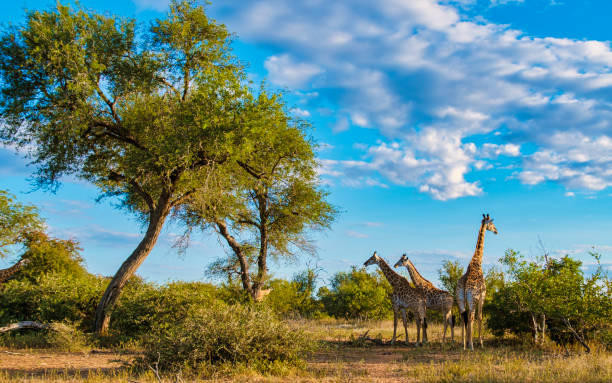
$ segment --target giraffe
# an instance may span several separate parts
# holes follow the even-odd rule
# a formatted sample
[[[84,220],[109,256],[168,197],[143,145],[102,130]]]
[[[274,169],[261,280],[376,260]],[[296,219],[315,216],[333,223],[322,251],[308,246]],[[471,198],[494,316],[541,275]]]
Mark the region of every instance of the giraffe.
[[[29,259],[21,258],[17,263],[10,267],[5,269],[1,269],[0,272],[0,286],[13,275],[16,273],[24,266],[29,262]]]
[[[397,321],[397,312],[400,309],[408,309],[414,313],[417,329],[417,344],[421,344],[421,327],[422,329],[422,342],[426,344],[427,340],[426,326],[427,328],[425,301],[420,291],[410,285],[410,283],[403,277],[395,272],[376,252],[364,263],[365,267],[377,263],[386,278],[393,288],[393,292],[391,296],[392,304],[394,308],[394,335],[393,342],[395,339],[395,329]],[[406,344],[408,342],[405,313],[403,316],[406,335]]]
[[[498,232],[496,228],[488,214],[484,214],[479,231],[475,252],[465,274],[459,280],[457,286],[456,296],[458,307],[463,319],[462,333],[462,337],[464,349],[466,349],[466,337],[465,333],[467,332],[467,342],[471,350],[473,350],[473,324],[477,310],[479,341],[481,347],[483,346],[482,335],[482,308],[484,303],[486,292],[486,287],[481,265],[483,256],[484,241],[485,233],[487,230],[497,234]]]
[[[426,309],[430,309],[440,311],[444,317],[444,329],[442,342],[445,343],[447,327],[450,324],[451,340],[454,340],[454,319],[452,313],[452,308],[454,299],[451,293],[437,288],[429,281],[420,275],[420,274],[412,263],[404,253],[399,261],[393,267],[405,266],[407,268],[411,278],[416,288],[420,289],[425,299]]]

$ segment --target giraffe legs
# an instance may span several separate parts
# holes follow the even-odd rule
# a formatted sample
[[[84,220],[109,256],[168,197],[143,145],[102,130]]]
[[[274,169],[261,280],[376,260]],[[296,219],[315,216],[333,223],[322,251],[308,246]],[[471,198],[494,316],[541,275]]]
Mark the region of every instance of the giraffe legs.
[[[477,308],[478,308],[477,316],[478,322],[478,330],[479,336],[478,334],[480,346],[483,347],[482,330],[482,320],[483,314],[482,314],[485,297],[485,293],[483,292],[480,297]]]
[[[420,345],[421,343],[421,319],[419,315],[415,313],[415,319],[417,330],[417,336],[416,345]]]
[[[465,290],[463,286],[462,287],[460,282],[457,287],[456,296],[457,303],[462,323],[461,328],[462,340],[464,351],[466,348],[466,334],[468,322],[468,316],[466,310],[467,309],[465,299]]]
[[[396,339],[396,333],[398,318],[398,307],[394,305],[393,307],[394,317],[394,321],[393,336],[391,342],[391,344],[394,344]]]
[[[473,329],[476,311],[476,306],[472,294],[468,291],[466,298],[466,304],[464,318],[468,317],[467,318],[467,330],[466,328],[467,336],[467,344],[472,351],[474,350],[473,345]],[[464,343],[464,350],[465,348],[465,341]]]
[[[405,309],[402,309],[402,317],[403,325],[405,333],[405,344],[408,345],[409,343],[407,327],[408,326],[407,319],[407,314]]]
[[[446,339],[446,336],[447,328],[450,324],[451,338],[451,340],[454,340],[453,322],[452,317],[452,310],[449,310],[445,315],[444,321],[444,325],[443,338],[442,343],[445,343]]]

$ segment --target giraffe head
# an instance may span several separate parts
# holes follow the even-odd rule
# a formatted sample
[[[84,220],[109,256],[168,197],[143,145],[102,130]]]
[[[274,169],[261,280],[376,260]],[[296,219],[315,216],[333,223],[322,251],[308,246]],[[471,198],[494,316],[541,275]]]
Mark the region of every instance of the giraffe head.
[[[371,265],[376,264],[379,262],[380,258],[377,254],[377,251],[375,251],[373,255],[365,262],[364,261],[364,266],[366,267]]]
[[[399,260],[395,263],[394,267],[396,268],[400,266],[408,266],[409,262],[409,260],[405,253],[403,254]]]
[[[498,232],[494,224],[493,223],[493,219],[490,218],[489,214],[483,214],[483,217],[482,224],[486,225],[485,226],[485,230],[487,230],[493,232],[494,234],[498,234]]]

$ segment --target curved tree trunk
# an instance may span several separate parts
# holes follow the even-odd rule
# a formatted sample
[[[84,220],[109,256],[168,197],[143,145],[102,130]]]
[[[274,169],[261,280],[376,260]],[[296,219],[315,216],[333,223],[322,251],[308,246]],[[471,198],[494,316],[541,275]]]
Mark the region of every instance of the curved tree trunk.
[[[249,273],[249,267],[248,262],[244,253],[242,247],[236,240],[228,231],[227,226],[225,222],[221,220],[216,220],[215,222],[221,234],[225,239],[234,252],[239,261],[241,269],[240,275],[244,290],[250,295],[253,300],[256,300],[256,297],[253,291],[251,284]]]
[[[109,284],[102,297],[96,309],[94,323],[94,332],[98,334],[105,334],[108,330],[110,320],[110,316],[123,287],[129,279],[135,272],[152,250],[159,236],[161,230],[171,208],[168,198],[161,197],[157,207],[153,211],[150,216],[149,224],[145,235],[137,247],[127,259],[123,263]]]

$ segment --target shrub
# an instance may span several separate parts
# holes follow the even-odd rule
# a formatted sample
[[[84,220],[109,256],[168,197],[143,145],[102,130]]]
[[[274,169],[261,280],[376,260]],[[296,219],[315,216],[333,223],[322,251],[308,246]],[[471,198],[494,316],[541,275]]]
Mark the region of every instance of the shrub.
[[[269,282],[268,287],[272,290],[265,300],[265,304],[278,314],[284,317],[321,318],[324,314],[324,307],[322,303],[316,300],[313,296],[316,280],[316,275],[313,269],[309,269],[294,275],[291,281],[280,279],[273,280]]]
[[[518,253],[510,249],[500,261],[507,267],[509,280],[505,282],[489,303],[485,306],[490,317],[487,325],[499,335],[506,329],[515,332],[524,332],[527,327],[536,335],[541,326],[533,325],[532,317],[538,319],[545,316],[550,338],[560,343],[578,341],[588,350],[587,340],[600,335],[604,338],[612,322],[612,284],[608,277],[604,275],[601,266],[590,277],[585,277],[581,270],[582,263],[568,256],[557,259],[548,259],[527,261]],[[592,253],[598,264],[600,255]]]
[[[173,326],[175,322],[182,320],[188,312],[196,307],[205,307],[215,303],[216,287],[210,284],[195,282],[173,282],[160,286],[150,283],[144,282],[141,278],[133,277],[126,286],[124,291],[112,315],[111,332],[123,339],[128,338],[137,338],[148,333],[155,327],[159,329]]]
[[[319,289],[318,295],[326,310],[329,314],[337,318],[356,319],[383,319],[388,318],[393,314],[389,296],[392,292],[392,288],[381,273],[371,274],[364,269],[358,269],[354,266],[350,272],[340,272],[334,275],[331,282],[331,288],[323,287]]]
[[[56,350],[69,352],[84,351],[88,349],[88,340],[86,335],[81,331],[70,324],[55,322],[50,324],[49,328],[45,330],[24,330],[0,334],[0,344],[7,347],[16,348],[52,348]]]
[[[96,305],[107,283],[106,279],[88,275],[81,278],[63,274],[50,274],[41,276],[34,282],[27,279],[10,281],[4,285],[0,297],[0,323],[7,323],[26,320],[31,320],[45,323],[56,322],[69,322],[83,330],[89,330],[93,325],[93,319]]]
[[[144,356],[136,362],[136,366],[144,367],[158,364],[160,371],[173,372],[182,371],[200,374],[205,373],[227,364],[244,364],[263,372],[270,366],[277,366],[278,362],[293,365],[300,365],[300,358],[305,350],[311,349],[311,345],[300,330],[293,329],[277,319],[271,310],[261,306],[245,305],[235,305],[229,306],[222,303],[194,308],[184,317],[169,326],[154,326],[151,334],[144,339]]]

